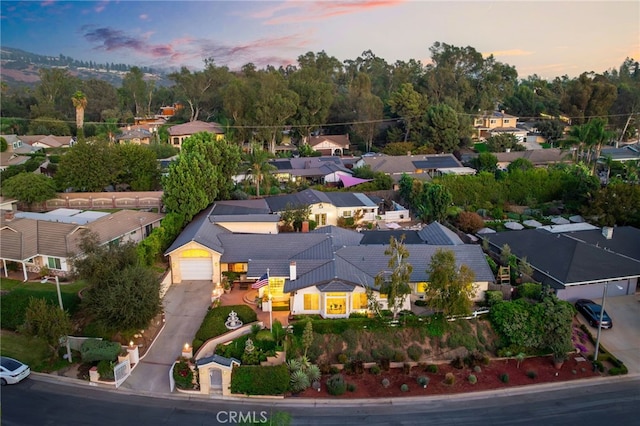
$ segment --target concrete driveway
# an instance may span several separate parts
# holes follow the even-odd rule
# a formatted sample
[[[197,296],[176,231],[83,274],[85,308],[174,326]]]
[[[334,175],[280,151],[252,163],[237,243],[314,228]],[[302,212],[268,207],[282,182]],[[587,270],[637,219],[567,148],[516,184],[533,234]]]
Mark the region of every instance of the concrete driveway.
[[[169,374],[170,367],[179,356],[185,343],[191,343],[210,305],[213,286],[212,281],[189,281],[172,285],[163,299],[165,314],[165,327],[143,359],[134,369],[129,378],[120,387],[125,388],[139,392],[170,393]]]
[[[630,373],[640,373],[640,295],[631,295],[629,296],[607,297],[605,305],[605,310],[613,320],[613,328],[606,330],[602,330],[601,334],[600,343],[606,350],[612,353],[619,359],[624,362]],[[597,335],[597,329],[588,325],[594,337]],[[582,323],[586,323],[582,314],[576,315]],[[603,299],[593,299],[596,303],[601,304]]]

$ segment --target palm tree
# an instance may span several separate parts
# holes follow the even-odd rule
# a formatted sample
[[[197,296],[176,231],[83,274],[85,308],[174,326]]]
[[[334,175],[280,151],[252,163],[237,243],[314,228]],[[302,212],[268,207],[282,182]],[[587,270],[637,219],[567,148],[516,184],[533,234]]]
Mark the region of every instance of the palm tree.
[[[593,167],[592,171],[594,175],[596,171],[597,162],[600,156],[602,145],[609,142],[614,137],[614,133],[606,129],[606,122],[600,118],[596,118],[588,122],[589,130],[589,138],[593,151],[593,157],[591,157],[591,149],[590,152],[590,158],[593,162]]]
[[[575,155],[574,160],[577,164],[581,157],[583,148],[587,141],[589,134],[590,129],[587,124],[578,125],[572,126],[568,134],[568,137],[560,142],[564,148],[571,147],[575,147]]]
[[[84,123],[84,112],[87,105],[87,98],[85,94],[81,91],[76,91],[73,95],[71,99],[76,110],[76,123],[78,134],[78,139],[84,139],[83,127]]]
[[[256,195],[260,197],[260,185],[261,181],[265,180],[265,176],[274,167],[267,163],[270,155],[269,152],[264,150],[261,146],[253,145],[251,151],[247,156],[247,160],[250,166],[248,173],[251,175],[256,186]]]

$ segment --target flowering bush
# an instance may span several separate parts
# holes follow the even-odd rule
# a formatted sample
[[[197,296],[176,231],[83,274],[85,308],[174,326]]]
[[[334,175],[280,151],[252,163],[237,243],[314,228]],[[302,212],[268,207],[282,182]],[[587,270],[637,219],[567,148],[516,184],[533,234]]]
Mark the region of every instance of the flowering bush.
[[[186,358],[180,358],[174,367],[173,372],[173,377],[175,381],[177,387],[181,389],[193,389],[193,378],[194,376],[188,361]]]

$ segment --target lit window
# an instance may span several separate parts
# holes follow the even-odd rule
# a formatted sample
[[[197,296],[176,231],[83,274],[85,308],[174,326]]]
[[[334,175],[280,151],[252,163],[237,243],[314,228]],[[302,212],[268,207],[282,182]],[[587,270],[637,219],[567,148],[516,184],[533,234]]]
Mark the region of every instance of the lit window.
[[[366,293],[354,293],[353,296],[352,302],[352,306],[354,310],[366,309],[367,307],[367,297]]]
[[[317,294],[304,294],[304,310],[318,310],[319,308],[319,295]]]

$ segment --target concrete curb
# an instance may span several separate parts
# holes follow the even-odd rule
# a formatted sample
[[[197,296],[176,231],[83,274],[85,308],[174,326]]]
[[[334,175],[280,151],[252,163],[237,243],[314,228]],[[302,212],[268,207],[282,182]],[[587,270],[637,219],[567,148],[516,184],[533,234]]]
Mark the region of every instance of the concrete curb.
[[[502,389],[442,395],[389,398],[336,399],[330,398],[287,398],[279,400],[268,397],[254,396],[250,398],[233,396],[209,395],[188,395],[181,393],[162,393],[143,391],[135,391],[125,388],[116,389],[112,386],[98,384],[62,376],[55,376],[51,374],[32,372],[30,377],[37,381],[81,388],[91,387],[115,393],[145,397],[173,400],[212,401],[230,401],[247,404],[271,404],[280,406],[313,407],[329,407],[333,406],[354,407],[389,405],[403,406],[428,401],[447,401],[487,399],[496,396],[515,396],[524,394],[545,392],[556,389],[568,390],[581,387],[590,383],[602,384],[618,382],[633,381],[640,377],[640,373],[617,376],[612,376],[597,378],[580,379],[562,382],[546,383],[535,385],[520,386]]]

